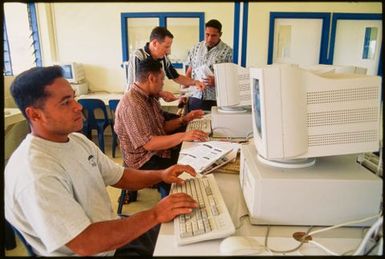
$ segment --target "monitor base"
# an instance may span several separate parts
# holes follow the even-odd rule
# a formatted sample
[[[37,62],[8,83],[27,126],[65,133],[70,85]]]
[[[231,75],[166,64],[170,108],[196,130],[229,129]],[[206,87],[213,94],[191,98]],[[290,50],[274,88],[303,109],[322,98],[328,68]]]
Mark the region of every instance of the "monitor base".
[[[271,167],[285,168],[289,168],[293,169],[298,168],[304,168],[313,166],[315,164],[316,160],[315,158],[295,159],[289,160],[269,160],[264,158],[260,155],[258,153],[257,157],[260,162],[266,165],[273,166]]]

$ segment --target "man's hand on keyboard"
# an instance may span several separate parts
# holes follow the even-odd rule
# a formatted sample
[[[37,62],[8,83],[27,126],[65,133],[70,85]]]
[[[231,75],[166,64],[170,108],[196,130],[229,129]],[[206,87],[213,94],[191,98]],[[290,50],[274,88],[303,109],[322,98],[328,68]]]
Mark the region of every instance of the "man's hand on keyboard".
[[[187,123],[193,120],[198,118],[202,118],[204,114],[204,111],[200,109],[198,110],[193,110],[187,114],[185,115],[183,119],[185,123]]]
[[[196,141],[203,142],[208,140],[208,134],[201,130],[191,130],[186,132],[185,132],[182,138],[182,141]]]
[[[155,215],[156,221],[160,223],[169,222],[177,216],[181,214],[187,214],[192,212],[192,209],[198,207],[197,202],[190,196],[184,193],[174,193],[176,194],[171,194],[158,202],[152,209]]]
[[[168,183],[175,183],[179,185],[184,183],[184,181],[180,178],[178,176],[183,173],[185,172],[195,177],[197,174],[196,172],[191,166],[187,165],[176,164],[176,165],[171,166],[168,168],[163,170],[163,172],[161,174],[162,181]]]

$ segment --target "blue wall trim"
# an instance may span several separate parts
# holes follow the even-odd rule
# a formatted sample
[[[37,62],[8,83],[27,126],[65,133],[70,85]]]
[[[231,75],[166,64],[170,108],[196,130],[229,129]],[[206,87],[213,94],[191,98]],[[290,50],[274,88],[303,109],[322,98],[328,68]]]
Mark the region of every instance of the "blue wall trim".
[[[287,18],[292,19],[322,19],[323,23],[322,24],[322,29],[320,50],[319,61],[320,64],[327,64],[327,55],[328,39],[330,24],[330,13],[300,12],[270,12],[269,35],[268,56],[267,64],[272,64],[273,62],[274,35],[275,27],[275,19],[283,18],[283,19]]]
[[[382,14],[376,13],[333,13],[331,29],[329,55],[328,64],[333,64],[333,60],[334,52],[336,37],[336,29],[338,20],[382,20]],[[382,56],[380,56],[379,63],[378,75],[382,76]],[[380,52],[381,54],[382,52],[382,47],[381,45]]]
[[[239,2],[235,2],[234,5],[234,26],[233,45],[233,63],[238,64],[238,60],[239,44],[239,31],[240,13],[240,4]]]
[[[135,12],[133,13],[121,13],[121,25],[122,47],[122,62],[128,61],[129,55],[128,47],[127,22],[127,18],[159,18],[159,26],[167,27],[167,18],[199,18],[199,41],[204,40],[204,20],[205,16],[203,12]]]
[[[241,61],[241,66],[245,67],[246,66],[247,50],[247,44],[248,26],[248,1],[245,1],[243,7],[243,19],[242,38],[242,42]]]

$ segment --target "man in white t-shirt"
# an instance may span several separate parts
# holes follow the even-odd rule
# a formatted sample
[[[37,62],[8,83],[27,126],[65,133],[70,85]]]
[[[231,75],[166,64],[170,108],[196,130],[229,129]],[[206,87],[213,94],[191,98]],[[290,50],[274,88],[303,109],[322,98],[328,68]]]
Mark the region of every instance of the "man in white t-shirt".
[[[11,92],[18,106],[30,124],[31,131],[11,156],[5,169],[4,182],[5,217],[23,236],[37,255],[45,256],[82,255],[152,255],[160,223],[167,222],[180,214],[190,213],[197,204],[191,197],[183,193],[173,194],[163,199],[152,208],[127,217],[121,218],[113,212],[111,202],[106,189],[108,185],[122,189],[136,190],[162,182],[181,184],[183,180],[177,177],[184,171],[195,177],[195,172],[190,166],[176,165],[164,170],[154,170],[142,171],[122,167],[109,159],[94,143],[78,132],[82,129],[82,107],[74,98],[74,92],[68,82],[63,78],[62,69],[58,66],[51,67],[36,67],[22,73],[16,77],[11,87]]]

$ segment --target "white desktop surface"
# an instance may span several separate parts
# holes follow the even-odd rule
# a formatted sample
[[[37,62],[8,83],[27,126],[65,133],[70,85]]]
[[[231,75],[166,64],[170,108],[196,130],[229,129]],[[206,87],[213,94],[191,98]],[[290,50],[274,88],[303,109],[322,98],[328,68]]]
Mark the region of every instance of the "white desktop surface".
[[[234,235],[243,236],[253,236],[260,244],[264,244],[265,237],[268,227],[263,225],[259,226],[250,224],[244,199],[241,191],[238,174],[226,174],[214,172],[215,178],[234,223],[236,230]],[[162,224],[154,252],[154,256],[221,256],[219,245],[223,239],[211,240],[182,246],[178,246],[174,234],[174,224],[172,220],[171,222]],[[313,240],[325,246],[329,249],[340,254],[356,249],[360,243],[363,236],[362,228],[340,228],[324,232],[313,236]],[[310,228],[307,226],[271,226],[269,235],[268,244],[270,249],[281,250],[288,250],[297,247],[299,243],[293,239],[292,234],[300,231],[305,232]],[[325,255],[325,252],[311,244],[304,244],[299,251],[285,254],[289,255]],[[182,149],[195,144],[191,142],[183,142]],[[272,253],[267,252],[258,255],[272,255]],[[319,229],[324,227],[314,227],[312,231]],[[282,255],[282,253],[273,253],[273,255]]]
[[[4,129],[6,129],[10,126],[19,122],[25,120],[25,118],[22,113],[18,108],[4,108]]]

